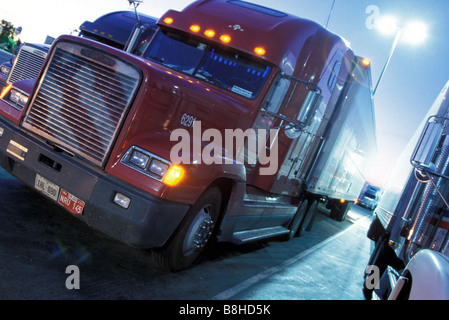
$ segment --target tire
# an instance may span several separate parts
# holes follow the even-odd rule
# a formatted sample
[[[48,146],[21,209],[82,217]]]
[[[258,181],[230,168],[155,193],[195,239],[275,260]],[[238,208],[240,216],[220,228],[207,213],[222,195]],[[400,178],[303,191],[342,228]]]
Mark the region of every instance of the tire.
[[[180,225],[174,236],[170,239],[168,243],[161,248],[152,251],[153,257],[157,264],[168,271],[177,272],[188,268],[200,255],[210,240],[219,216],[221,203],[221,192],[219,188],[215,187],[206,190],[193,206],[188,211],[185,218]]]
[[[314,221],[316,211],[318,203],[317,201],[313,201],[308,207],[306,213],[306,214],[299,228],[298,233],[299,236],[303,236],[306,231],[310,231],[312,227],[312,225]]]
[[[309,209],[309,213],[308,213],[310,216],[308,223],[305,226],[305,230],[307,231],[311,231],[316,215],[318,205],[318,201],[314,201],[311,205]]]
[[[298,230],[302,222],[307,211],[308,205],[308,200],[304,200],[298,208],[293,218],[288,227],[288,228],[290,232],[284,236],[283,240],[287,241],[291,240],[293,237],[297,236]]]

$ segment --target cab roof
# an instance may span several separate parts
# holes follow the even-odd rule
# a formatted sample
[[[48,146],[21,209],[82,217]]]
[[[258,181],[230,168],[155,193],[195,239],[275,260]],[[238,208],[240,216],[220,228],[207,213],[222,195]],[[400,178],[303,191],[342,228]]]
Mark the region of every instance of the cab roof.
[[[192,34],[190,27],[197,24],[201,29],[197,32],[198,36],[207,38],[204,34],[205,30],[211,29],[215,32],[215,36],[208,39],[220,43],[220,36],[227,35],[231,40],[226,45],[255,56],[254,48],[263,48],[266,52],[259,57],[279,66],[285,61],[286,55],[292,55],[289,60],[298,60],[304,47],[312,48],[316,46],[327,48],[331,48],[335,42],[345,45],[342,39],[328,31],[318,23],[283,12],[240,0],[200,0],[192,3],[181,12],[170,10],[158,20],[158,25],[173,28]]]

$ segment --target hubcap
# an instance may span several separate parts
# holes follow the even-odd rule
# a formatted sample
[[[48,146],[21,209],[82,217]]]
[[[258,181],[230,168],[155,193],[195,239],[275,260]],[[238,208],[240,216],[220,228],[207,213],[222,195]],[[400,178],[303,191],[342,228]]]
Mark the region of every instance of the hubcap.
[[[211,209],[213,208],[209,205],[207,205],[198,212],[191,225],[187,233],[183,243],[183,255],[187,256],[193,253],[199,249],[204,248],[208,241],[212,233],[214,225],[214,222],[210,214]]]

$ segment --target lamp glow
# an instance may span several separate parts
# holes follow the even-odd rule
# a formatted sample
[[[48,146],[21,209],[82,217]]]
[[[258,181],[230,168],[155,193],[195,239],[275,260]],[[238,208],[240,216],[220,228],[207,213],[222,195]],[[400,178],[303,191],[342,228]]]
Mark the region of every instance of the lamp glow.
[[[396,17],[392,16],[385,16],[381,18],[380,18],[378,22],[376,24],[376,28],[382,33],[389,35],[395,34],[399,29],[398,19]]]
[[[185,170],[180,166],[176,165],[172,165],[167,172],[164,177],[162,182],[167,185],[170,186],[175,186],[179,184],[183,178],[185,174]]]
[[[413,21],[407,25],[403,32],[403,40],[406,41],[411,44],[419,44],[423,43],[426,39],[428,35],[428,27],[425,23],[418,21]]]
[[[190,29],[191,31],[196,33],[200,31],[201,27],[200,29],[200,26],[196,25],[192,25],[191,27],[190,25]]]

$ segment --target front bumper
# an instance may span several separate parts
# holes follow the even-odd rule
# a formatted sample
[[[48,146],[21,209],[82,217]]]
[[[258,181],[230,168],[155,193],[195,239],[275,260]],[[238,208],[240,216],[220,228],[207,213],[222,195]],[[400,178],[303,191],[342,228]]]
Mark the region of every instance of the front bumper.
[[[144,192],[139,189],[96,168],[83,164],[66,154],[60,153],[0,118],[0,166],[30,187],[36,189],[36,176],[41,177],[60,187],[59,194],[52,197],[45,195],[55,203],[64,208],[63,204],[59,202],[61,189],[81,200],[84,206],[80,215],[72,210],[72,214],[90,225],[114,238],[135,247],[146,248],[161,247],[170,238],[184,217],[190,206],[164,200]],[[118,192],[132,199],[130,205],[127,210],[114,203],[113,199],[117,192]]]

